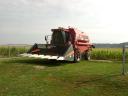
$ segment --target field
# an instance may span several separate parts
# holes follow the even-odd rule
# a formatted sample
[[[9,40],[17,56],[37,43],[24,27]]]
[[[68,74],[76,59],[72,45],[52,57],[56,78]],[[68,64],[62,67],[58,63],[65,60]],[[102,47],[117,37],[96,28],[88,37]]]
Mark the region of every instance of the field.
[[[0,59],[0,96],[128,96],[128,76],[121,76],[121,62],[109,61],[100,61],[96,60],[88,61],[82,61],[79,63],[74,64],[69,62],[51,61],[46,61],[37,59],[19,58],[6,58],[4,59]]]
[[[118,60],[118,61],[122,60],[122,49],[120,48],[96,48],[92,50],[91,54],[91,58],[97,60]],[[18,55],[26,52],[27,52],[27,50],[31,47],[29,46],[18,46],[20,47],[14,46],[0,46],[0,57],[15,57],[20,56]],[[128,60],[128,51],[126,51],[126,56]]]
[[[26,52],[30,46],[28,47],[19,47],[11,46],[13,47],[3,46],[0,49],[0,96],[128,96],[128,75],[124,76],[121,75],[121,71],[122,65],[121,66],[122,53],[122,49],[116,48],[108,48],[110,49],[101,48],[97,49],[97,48],[92,50],[91,55],[92,60],[90,61],[81,61],[80,63],[76,63],[74,64],[70,62],[63,61],[49,61],[37,59],[35,59],[16,57],[20,54]],[[128,60],[128,50],[126,53],[126,57]],[[126,63],[126,68],[128,72],[128,63]]]
[[[29,46],[0,46],[0,57],[15,57],[22,53],[28,52],[26,51],[31,47]]]
[[[98,60],[96,59],[101,60],[116,60],[121,61],[122,59],[122,48],[96,48],[92,50],[91,55],[92,59],[95,59]],[[126,59],[128,59],[128,51],[126,48]]]

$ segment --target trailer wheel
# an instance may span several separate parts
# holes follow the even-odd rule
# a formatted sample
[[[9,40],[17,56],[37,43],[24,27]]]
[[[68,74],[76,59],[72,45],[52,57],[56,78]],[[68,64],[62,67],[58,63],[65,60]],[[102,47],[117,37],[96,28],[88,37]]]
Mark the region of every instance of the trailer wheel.
[[[76,52],[78,53],[74,53],[74,63],[79,62],[81,60],[81,56],[80,52]]]
[[[86,52],[84,58],[86,60],[90,60],[91,59],[90,56],[90,52]]]

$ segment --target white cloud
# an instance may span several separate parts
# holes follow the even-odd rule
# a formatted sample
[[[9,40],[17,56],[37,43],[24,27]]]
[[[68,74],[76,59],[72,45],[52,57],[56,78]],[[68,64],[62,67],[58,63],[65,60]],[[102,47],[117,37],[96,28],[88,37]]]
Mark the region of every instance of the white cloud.
[[[25,35],[26,27],[27,25],[27,29],[28,33],[38,32],[36,33],[39,34],[47,34],[42,32],[44,31],[45,32],[51,28],[61,26],[66,26],[64,27],[71,26],[78,27],[80,30],[85,31],[89,34],[91,39],[95,42],[119,42],[128,41],[127,37],[128,35],[128,28],[127,30],[128,22],[128,12],[127,14],[128,5],[127,7],[128,1],[126,0],[0,0],[0,23],[1,27],[0,32],[2,32],[2,30],[9,32],[8,29],[11,32],[9,25],[12,24],[11,26],[14,28],[13,31],[18,32],[23,32]],[[30,37],[32,38],[33,37],[34,39],[34,36]]]
[[[22,3],[26,5],[30,4],[29,3],[28,0],[21,0]]]

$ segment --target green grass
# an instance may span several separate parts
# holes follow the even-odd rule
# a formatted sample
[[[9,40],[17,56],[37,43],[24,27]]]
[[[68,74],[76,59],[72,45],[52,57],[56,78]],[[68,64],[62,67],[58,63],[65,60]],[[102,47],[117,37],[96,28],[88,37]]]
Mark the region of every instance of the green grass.
[[[16,58],[12,58],[8,59],[0,59],[0,96],[128,96],[128,76],[121,76],[121,62],[95,61],[82,61],[79,63],[75,63],[75,64],[68,62],[46,61],[38,59],[19,58],[15,59]]]

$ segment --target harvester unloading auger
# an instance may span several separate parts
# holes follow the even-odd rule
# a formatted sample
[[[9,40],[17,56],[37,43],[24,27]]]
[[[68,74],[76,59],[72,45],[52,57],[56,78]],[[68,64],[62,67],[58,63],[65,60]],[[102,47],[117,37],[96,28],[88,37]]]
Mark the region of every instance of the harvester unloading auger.
[[[46,59],[63,60],[71,61],[76,62],[80,61],[82,58],[86,60],[89,60],[90,58],[90,54],[89,54],[93,46],[90,42],[88,37],[84,32],[80,32],[80,31],[74,28],[69,28],[67,29],[60,27],[56,29],[51,29],[52,33],[53,31],[50,42],[48,40],[49,35],[45,36],[46,44],[34,44],[27,53],[21,55],[27,57],[32,57]]]

